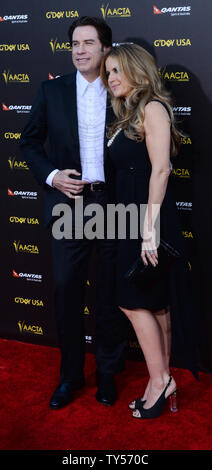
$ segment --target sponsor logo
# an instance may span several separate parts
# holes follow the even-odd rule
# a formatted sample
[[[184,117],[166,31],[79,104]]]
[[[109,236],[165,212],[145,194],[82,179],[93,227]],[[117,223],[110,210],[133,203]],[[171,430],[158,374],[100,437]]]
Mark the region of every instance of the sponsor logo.
[[[156,39],[154,42],[154,46],[157,47],[174,47],[172,46],[182,47],[191,46],[191,40],[188,38],[180,38],[176,39],[166,39],[168,40],[162,39]]]
[[[183,236],[186,238],[188,238],[193,239],[194,237],[193,238],[193,233],[190,231],[182,231]]]
[[[10,216],[9,218],[9,222],[12,223],[18,223],[22,224],[37,225],[35,224],[39,225],[39,221],[38,218],[21,217],[15,216]]]
[[[26,322],[25,320],[21,321],[19,319],[18,323],[18,327],[21,334],[30,334],[43,335],[43,330],[41,326],[37,325],[26,324]]]
[[[181,178],[190,178],[190,173],[189,169],[177,168],[173,168],[172,170],[172,174],[176,177]]]
[[[127,18],[131,17],[131,12],[129,8],[130,7],[122,7],[114,8],[110,8],[109,4],[108,2],[106,6],[104,6],[104,3],[100,8],[101,12],[104,19],[109,18]]]
[[[6,71],[5,69],[4,72],[2,72],[3,77],[6,84],[6,85],[10,83],[28,83],[30,82],[29,75],[24,73],[16,73],[14,74],[9,71],[11,70]]]
[[[92,344],[92,336],[85,336],[85,339],[86,343],[91,344]]]
[[[192,108],[190,106],[186,107],[182,107],[183,106],[179,107],[173,107],[173,111],[175,115],[186,116],[186,115],[190,116],[191,114]]]
[[[10,15],[0,16],[0,22],[4,22],[19,23],[27,23],[28,21],[28,15],[26,14],[22,14],[18,15]]]
[[[37,199],[37,192],[27,191],[17,191],[19,190],[12,191],[9,187],[8,190],[8,196],[19,196],[23,199]]]
[[[23,243],[19,240],[20,241],[15,241],[14,239],[13,244],[13,246],[16,253],[33,254],[39,254],[39,250],[37,246],[35,245],[34,245]]]
[[[22,113],[29,113],[31,109],[32,106],[30,105],[10,105],[8,106],[4,103],[2,103],[2,110],[5,111],[15,111],[17,114]]]
[[[13,268],[12,273],[13,277],[17,279],[24,279],[28,281],[38,282],[42,282],[42,276],[41,274],[27,273],[22,273],[24,272],[17,273]]]
[[[132,341],[134,340],[130,340],[129,343],[129,347],[133,349],[140,349],[140,346],[139,344],[136,340]]]
[[[27,43],[19,43],[14,44],[10,43],[12,44],[0,44],[0,52],[23,52],[30,51],[30,45]]]
[[[157,6],[153,5],[153,13],[156,15],[166,14],[170,14],[172,16],[181,16],[190,15],[191,13],[191,6],[180,6],[168,7],[164,7],[159,9]]]
[[[21,135],[21,133],[17,132],[5,132],[4,134],[4,138],[7,139],[12,139],[10,140],[14,139],[16,140],[20,139]]]
[[[181,144],[185,145],[189,145],[187,144],[191,145],[192,143],[191,138],[189,137],[181,137]]]
[[[57,52],[71,52],[72,50],[72,48],[69,42],[59,42],[57,38],[55,40],[51,39],[49,43],[53,54],[55,54]]]
[[[48,76],[49,80],[52,80],[60,77],[60,75],[56,75],[54,76],[53,74],[49,73]]]
[[[28,166],[27,165],[26,161],[17,161],[15,156],[13,157],[11,157],[8,159],[9,167],[11,170],[29,170]]]
[[[55,11],[46,12],[46,18],[52,20],[56,19],[73,18],[79,17],[79,14],[77,10],[71,10],[67,11],[59,11],[55,12]]]
[[[176,202],[177,209],[180,210],[184,210],[191,211],[192,209],[192,202],[185,202],[179,201],[181,202]]]
[[[163,69],[159,69],[159,73],[162,78],[167,81],[172,82],[189,82],[190,78],[189,77],[188,72],[183,71],[167,72],[166,67]]]
[[[90,313],[89,309],[86,305],[84,308],[84,314],[89,315]]]
[[[17,297],[16,298],[15,296],[14,301],[16,304],[29,305],[40,307],[44,307],[44,304],[42,300],[36,299],[32,299]]]

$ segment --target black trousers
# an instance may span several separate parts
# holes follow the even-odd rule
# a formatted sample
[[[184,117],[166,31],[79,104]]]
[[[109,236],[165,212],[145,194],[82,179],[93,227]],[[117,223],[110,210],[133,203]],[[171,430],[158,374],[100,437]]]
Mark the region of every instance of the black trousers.
[[[97,257],[96,316],[95,351],[97,370],[100,374],[114,374],[124,369],[124,364],[126,341],[126,318],[116,305],[115,300],[116,291],[115,280],[116,240],[98,239],[90,240],[85,237],[81,239],[74,238],[57,240],[52,235],[52,251],[53,255],[55,308],[56,320],[61,351],[61,368],[60,372],[61,380],[67,380],[73,383],[73,386],[84,379],[85,340],[84,321],[84,307],[85,291],[88,269],[94,244],[96,244]],[[107,191],[95,192],[90,192],[83,197],[83,208],[92,203],[99,203],[106,212],[107,196]],[[72,211],[72,220],[74,229],[75,207]],[[83,224],[87,222],[90,217],[84,217]]]

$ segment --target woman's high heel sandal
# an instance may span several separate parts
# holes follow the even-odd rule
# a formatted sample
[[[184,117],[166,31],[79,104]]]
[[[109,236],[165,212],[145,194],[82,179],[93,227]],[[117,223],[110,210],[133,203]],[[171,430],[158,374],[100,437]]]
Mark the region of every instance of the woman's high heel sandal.
[[[133,417],[140,419],[150,419],[155,418],[161,415],[165,403],[168,398],[169,400],[170,411],[174,412],[178,411],[177,404],[176,394],[176,390],[166,397],[165,398],[165,394],[172,381],[171,375],[167,384],[162,393],[156,402],[151,408],[145,409],[141,403],[137,402],[137,406],[136,410],[138,410],[140,414],[139,416],[135,416],[133,413]]]
[[[178,411],[177,400],[177,390],[175,390],[172,394],[168,396],[169,400],[169,408],[171,412],[176,412]]]
[[[132,410],[138,409],[138,407],[141,403],[142,407],[146,401],[147,400],[143,400],[141,399],[143,398],[139,397],[133,401],[129,403],[128,407]]]

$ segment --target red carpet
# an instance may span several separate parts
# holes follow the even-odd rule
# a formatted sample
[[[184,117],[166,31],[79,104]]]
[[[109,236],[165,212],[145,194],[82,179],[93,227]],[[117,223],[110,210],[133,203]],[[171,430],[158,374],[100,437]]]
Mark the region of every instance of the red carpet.
[[[8,340],[0,340],[1,374],[0,397],[1,404],[0,421],[0,450],[143,450],[212,450],[212,414],[211,410],[212,396],[212,378],[211,374],[200,373],[200,381],[196,381],[190,372],[179,369],[172,369],[179,389],[179,412],[175,414],[166,409],[161,417],[154,420],[143,421],[132,418],[128,406],[128,402],[138,396],[143,389],[147,381],[147,375],[144,363],[128,361],[126,370],[117,377],[117,386],[119,394],[119,399],[113,407],[105,407],[97,402],[95,398],[96,389],[95,376],[95,357],[91,354],[87,354],[86,361],[86,387],[80,390],[74,402],[63,410],[53,411],[49,409],[48,404],[52,393],[57,384],[59,365],[59,352],[57,348],[53,348],[29,344]]]

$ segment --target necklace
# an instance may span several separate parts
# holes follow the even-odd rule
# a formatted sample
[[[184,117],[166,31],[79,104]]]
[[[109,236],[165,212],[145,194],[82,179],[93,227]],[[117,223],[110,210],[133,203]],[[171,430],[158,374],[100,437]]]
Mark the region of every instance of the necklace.
[[[111,146],[114,140],[120,132],[122,129],[123,128],[118,128],[114,134],[112,136],[107,143],[107,147]]]

